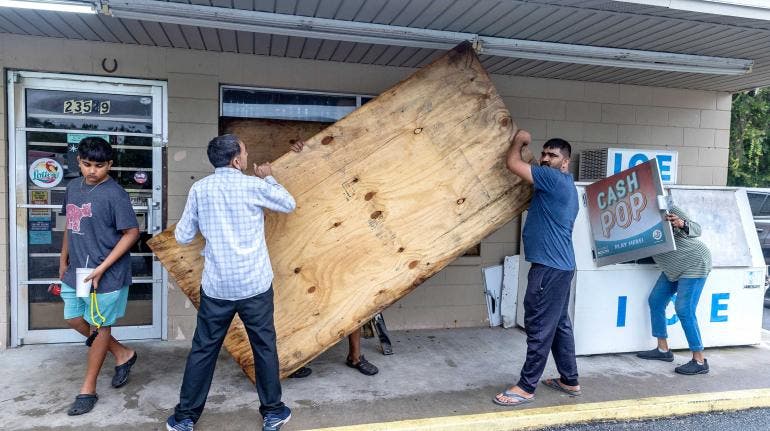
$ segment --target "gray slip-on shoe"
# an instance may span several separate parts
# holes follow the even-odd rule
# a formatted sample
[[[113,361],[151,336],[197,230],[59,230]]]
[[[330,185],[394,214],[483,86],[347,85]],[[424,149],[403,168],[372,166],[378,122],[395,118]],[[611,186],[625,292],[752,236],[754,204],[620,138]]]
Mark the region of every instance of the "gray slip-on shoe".
[[[636,356],[642,359],[649,360],[659,360],[667,362],[671,362],[674,360],[674,356],[671,351],[661,352],[659,349],[655,348],[648,351],[637,352]]]
[[[705,374],[709,372],[709,366],[707,361],[705,358],[703,364],[698,364],[694,359],[689,362],[675,368],[675,372],[679,374],[686,375],[690,375]]]

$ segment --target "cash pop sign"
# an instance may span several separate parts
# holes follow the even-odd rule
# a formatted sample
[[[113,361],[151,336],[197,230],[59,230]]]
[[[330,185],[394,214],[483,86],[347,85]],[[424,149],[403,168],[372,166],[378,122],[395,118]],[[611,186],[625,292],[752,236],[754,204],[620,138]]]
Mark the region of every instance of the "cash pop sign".
[[[658,161],[654,158],[646,162],[634,166],[586,187],[586,197],[596,262],[600,266],[647,257],[675,249],[671,227],[664,217],[667,206],[661,181]]]

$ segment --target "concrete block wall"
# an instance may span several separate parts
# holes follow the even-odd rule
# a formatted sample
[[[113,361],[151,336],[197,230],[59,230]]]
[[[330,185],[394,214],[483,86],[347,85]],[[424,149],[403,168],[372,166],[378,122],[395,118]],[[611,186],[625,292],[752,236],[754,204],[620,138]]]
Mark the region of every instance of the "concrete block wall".
[[[564,81],[554,84],[554,80],[518,77],[495,77],[495,82],[518,126],[530,130],[536,143],[541,144],[549,138],[558,137],[567,139],[573,146],[572,172],[577,172],[577,157],[582,150],[613,147],[624,148],[643,148],[675,150],[679,152],[679,184],[725,185],[727,180],[727,168],[731,106],[731,95],[727,93],[611,84]]]
[[[484,288],[482,268],[502,264],[504,257],[518,254],[520,222],[518,217],[506,224],[483,240],[480,245],[480,256],[463,256],[427,280],[414,291],[391,306],[383,313],[388,327],[394,329],[427,329],[439,327],[448,328],[485,326],[489,321],[483,292]]]
[[[176,222],[181,214],[190,184],[213,171],[205,155],[205,144],[218,132],[219,84],[365,94],[378,94],[407,76],[411,69],[196,51],[74,41],[35,37],[4,35],[0,39],[0,64],[3,68],[164,80],[168,82],[168,112],[169,134],[166,210],[169,224]],[[575,160],[581,150],[612,146],[627,147],[672,148],[680,151],[680,183],[723,186],[726,180],[730,95],[721,93],[503,76],[492,77],[518,125],[531,130],[537,145],[550,137],[564,137],[573,143]],[[502,263],[504,256],[518,253],[519,222],[517,218],[481,242],[481,256],[460,258],[386,311],[386,320],[392,329],[477,326],[486,324],[487,318],[482,288],[481,267]],[[8,345],[9,321],[7,185],[0,192],[0,278],[0,347]],[[195,324],[195,310],[181,292],[170,282],[167,307],[169,339],[187,339],[192,336]],[[7,183],[7,122],[4,103],[0,108],[2,115],[0,172]],[[118,70],[111,75],[101,69],[102,58],[118,60]]]

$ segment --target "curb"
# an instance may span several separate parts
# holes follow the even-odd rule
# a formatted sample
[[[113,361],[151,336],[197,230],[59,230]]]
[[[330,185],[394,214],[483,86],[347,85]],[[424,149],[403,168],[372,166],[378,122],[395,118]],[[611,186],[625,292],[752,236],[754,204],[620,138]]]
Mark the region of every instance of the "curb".
[[[538,408],[531,408],[502,412],[430,418],[317,429],[308,431],[440,431],[462,431],[470,429],[481,431],[506,431],[524,429],[537,429],[549,426],[572,425],[579,423],[606,421],[623,421],[680,416],[701,413],[743,410],[751,408],[770,407],[770,389],[745,390],[635,399]]]

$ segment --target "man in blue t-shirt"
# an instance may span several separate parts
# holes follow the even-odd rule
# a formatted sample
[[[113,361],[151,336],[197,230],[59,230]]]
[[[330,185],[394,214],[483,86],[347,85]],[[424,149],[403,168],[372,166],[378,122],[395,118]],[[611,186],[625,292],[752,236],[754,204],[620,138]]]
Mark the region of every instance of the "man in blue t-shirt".
[[[540,159],[540,166],[531,165],[522,159],[521,150],[532,142],[530,134],[520,129],[514,136],[506,159],[508,170],[535,186],[522,236],[525,258],[532,264],[528,276],[528,284],[523,304],[525,312],[525,329],[527,336],[527,354],[518,383],[495,396],[494,403],[505,406],[515,406],[534,401],[534,392],[546,365],[550,350],[553,354],[560,377],[542,380],[544,385],[573,396],[582,395],[578,380],[573,331],[568,312],[570,289],[575,267],[575,261],[572,243],[572,231],[578,211],[578,197],[569,168],[571,145],[563,139],[550,139],[544,144]]]

